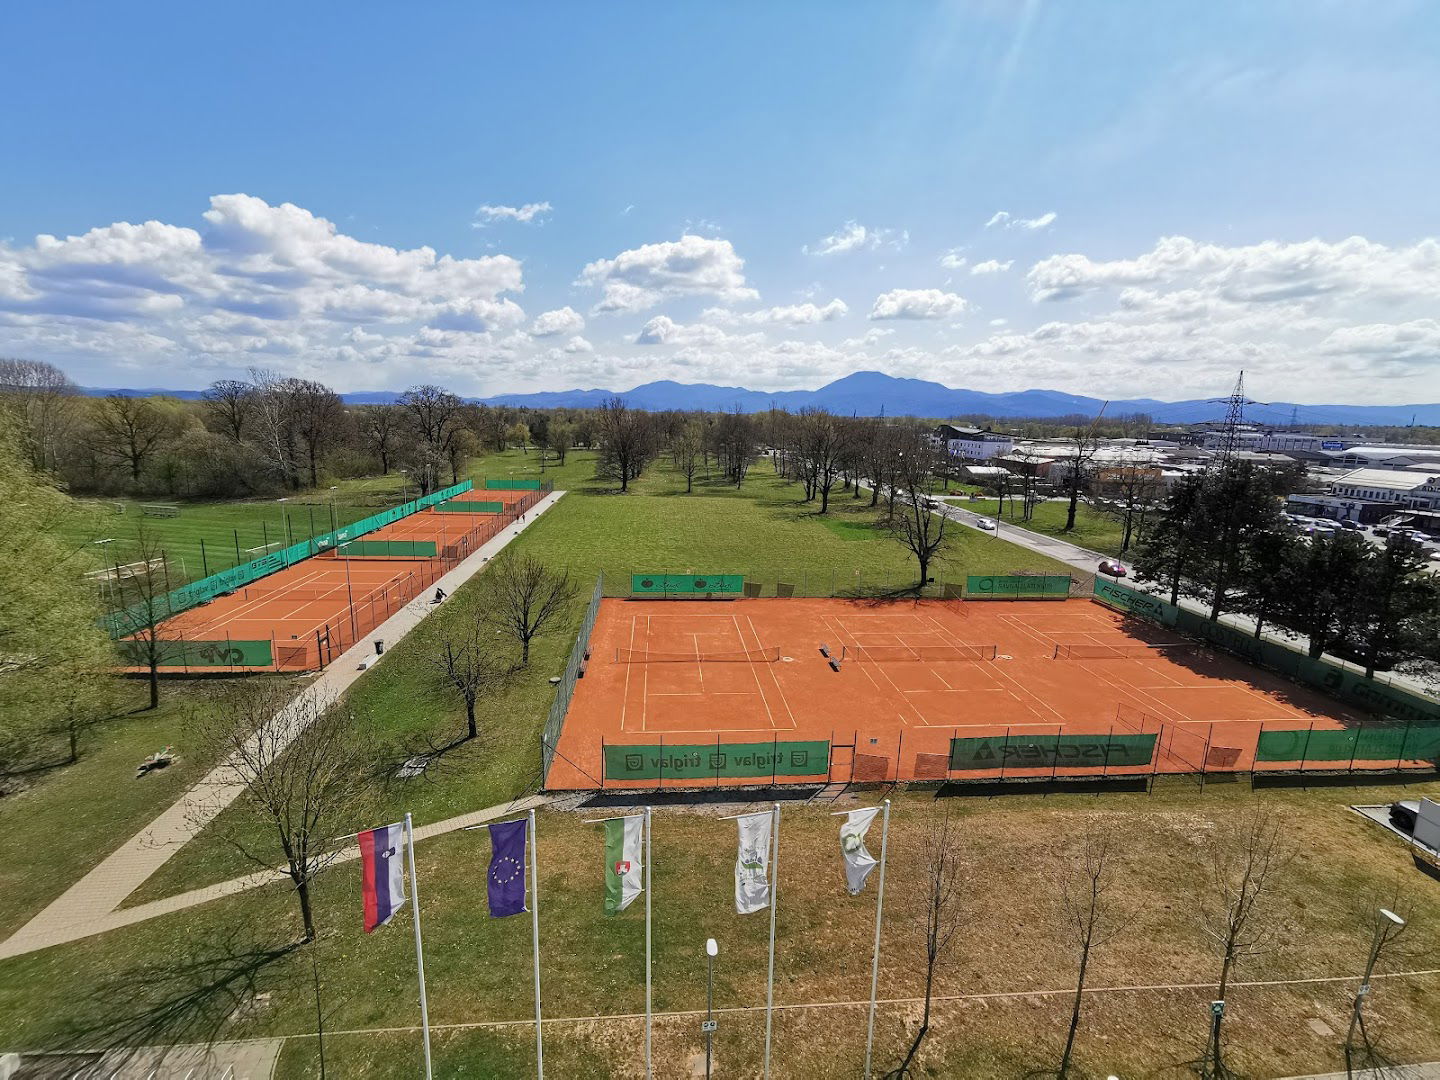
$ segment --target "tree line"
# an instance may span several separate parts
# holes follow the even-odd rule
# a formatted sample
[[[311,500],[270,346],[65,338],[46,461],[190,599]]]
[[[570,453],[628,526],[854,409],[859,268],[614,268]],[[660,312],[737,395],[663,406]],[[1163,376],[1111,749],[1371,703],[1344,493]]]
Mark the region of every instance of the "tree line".
[[[1326,652],[1361,663],[1369,674],[1396,666],[1431,668],[1440,660],[1440,579],[1420,545],[1398,537],[1379,547],[1357,531],[1338,530],[1332,535],[1305,536],[1283,516],[1283,499],[1290,481],[1285,471],[1234,459],[1202,475],[1182,479],[1171,488],[1139,548],[1135,568],[1138,578],[1161,585],[1175,604],[1183,596],[1203,602],[1213,619],[1230,612],[1253,618],[1257,638],[1266,628],[1307,639],[1311,658]]]
[[[561,465],[571,447],[590,444],[595,437],[594,416],[589,410],[529,410],[473,404],[440,387],[426,383],[408,388],[393,404],[349,405],[325,383],[255,370],[244,380],[228,379],[212,382],[197,401],[124,395],[85,396],[63,372],[46,362],[0,359],[0,410],[15,428],[32,467],[56,477],[75,493],[193,498],[233,498],[298,491],[328,485],[332,480],[404,470],[421,494],[459,480],[474,457],[511,448],[539,448]]]

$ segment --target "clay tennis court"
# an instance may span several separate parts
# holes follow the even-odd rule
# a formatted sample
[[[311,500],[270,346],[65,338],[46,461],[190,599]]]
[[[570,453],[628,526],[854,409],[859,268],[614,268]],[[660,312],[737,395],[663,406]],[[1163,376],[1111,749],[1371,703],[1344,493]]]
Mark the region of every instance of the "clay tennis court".
[[[166,620],[162,625],[162,668],[307,671],[323,667],[408,603],[420,599],[442,575],[488,541],[541,499],[545,492],[534,490],[493,490],[447,501],[445,512],[431,507],[384,525]],[[494,509],[471,513],[451,507],[478,503]],[[132,644],[130,654],[143,659]]]
[[[838,599],[637,600],[603,599],[590,641],[590,658],[567,714],[546,785],[553,789],[706,785],[765,780],[796,782],[1138,774],[1253,768],[1259,731],[1337,728],[1359,718],[1329,698],[1088,600],[990,602],[932,600],[879,603]]]

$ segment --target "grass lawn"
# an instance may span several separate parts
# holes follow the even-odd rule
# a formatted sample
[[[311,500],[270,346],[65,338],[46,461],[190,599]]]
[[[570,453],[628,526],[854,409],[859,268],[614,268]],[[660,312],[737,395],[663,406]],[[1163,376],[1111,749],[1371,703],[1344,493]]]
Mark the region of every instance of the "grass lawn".
[[[1102,553],[1119,556],[1123,533],[1122,523],[1081,502],[1077,508],[1076,528],[1069,532],[1064,531],[1069,503],[1049,501],[1036,503],[1031,521],[1023,521],[1021,506],[1007,499],[1003,521],[1043,534],[1056,537]],[[976,513],[994,517],[997,503],[993,498],[971,501],[968,497],[946,500]]]
[[[119,680],[120,706],[127,711],[82,735],[78,762],[29,776],[30,783],[16,794],[0,799],[0,896],[0,938],[14,931],[168,806],[203,775],[211,763],[199,759],[187,744],[185,717],[191,709],[199,708],[224,685],[220,680],[165,683],[160,707],[154,711],[139,711],[148,701],[148,691],[141,680]],[[142,759],[172,744],[180,760],[171,767],[136,780],[135,768]],[[54,752],[61,757],[62,747],[57,739]]]
[[[894,794],[880,991],[882,1001],[919,994],[921,844],[926,829],[947,810],[956,816],[966,852],[963,924],[937,993],[1011,995],[941,1003],[922,1061],[928,1076],[1011,1077],[1054,1064],[1064,1036],[1076,951],[1061,922],[1056,883],[1089,826],[1105,827],[1117,837],[1115,892],[1123,932],[1092,956],[1092,987],[1176,987],[1095,994],[1088,999],[1076,1057],[1085,1075],[1181,1076],[1203,1044],[1217,963],[1195,921],[1197,901],[1208,895],[1204,859],[1206,839],[1260,806],[1279,814],[1295,858],[1277,884],[1267,921],[1277,933],[1273,947],[1240,963],[1238,982],[1337,977],[1337,982],[1232,989],[1226,1027],[1232,1068],[1257,1077],[1337,1070],[1354,978],[1363,967],[1375,904],[1399,902],[1411,924],[1381,971],[1430,968],[1440,940],[1440,892],[1414,868],[1402,843],[1350,812],[1345,804],[1435,794],[1440,785],[1251,791],[1245,783],[1197,786],[1173,779],[1154,793],[937,799],[927,790]],[[123,1038],[139,1041],[314,1032],[311,950],[247,964],[237,956],[283,944],[298,930],[293,898],[284,888],[269,888],[0,964],[0,1045],[31,1048]],[[643,910],[639,904],[615,919],[602,914],[603,839],[587,811],[539,814],[541,946],[549,1058],[564,1076],[635,1076],[643,1047],[638,1021],[566,1023],[559,1018],[643,1012]],[[725,809],[702,807],[658,809],[654,836],[655,1008],[662,1011],[704,1009],[703,939],[717,939],[716,1006],[750,1010],[721,1016],[715,1051],[725,1075],[754,1075],[761,1060],[767,918],[736,916],[732,896],[735,825],[717,820]],[[482,880],[490,849],[484,832],[449,834],[418,847],[432,1023],[524,1021],[531,1015],[529,920],[487,918]],[[861,1000],[867,996],[874,893],[845,895],[832,811],[857,804],[786,805],[781,828],[776,1005]],[[315,953],[327,1032],[412,1025],[418,1020],[409,914],[367,937],[360,930],[358,868],[350,863],[323,878],[316,898],[324,938]],[[855,1075],[863,1052],[864,1010],[852,1007],[778,1012],[774,1059],[776,1076]],[[1378,981],[1368,1007],[1373,1034],[1392,1057],[1407,1062],[1440,1057],[1440,1003],[1434,976]],[[437,1038],[438,1075],[523,1075],[533,1064],[533,1031],[521,1026],[461,1031]],[[398,1076],[419,1067],[418,1035],[329,1035],[326,1065],[348,1076]],[[656,1025],[657,1075],[681,1075],[701,1043],[696,1016]],[[881,1007],[877,1027],[877,1063],[889,1067],[902,1053],[919,1008],[905,1002]],[[318,1076],[313,1039],[288,1043],[279,1076]],[[269,993],[262,1007],[235,1012],[251,992]]]

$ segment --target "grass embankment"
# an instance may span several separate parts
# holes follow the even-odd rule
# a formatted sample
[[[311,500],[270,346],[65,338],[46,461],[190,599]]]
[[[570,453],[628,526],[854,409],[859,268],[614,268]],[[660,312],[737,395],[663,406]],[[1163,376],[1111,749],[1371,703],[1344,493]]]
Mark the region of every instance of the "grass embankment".
[[[936,800],[926,791],[895,795],[879,996],[908,999],[921,993],[918,930],[922,835],[948,805],[966,848],[964,925],[936,990],[943,995],[1013,995],[942,1003],[922,1061],[929,1074],[1008,1078],[1054,1064],[1065,1032],[1076,946],[1061,925],[1056,883],[1090,823],[1104,823],[1118,838],[1114,892],[1124,931],[1091,959],[1093,987],[1173,987],[1096,994],[1089,999],[1076,1057],[1085,1074],[1182,1075],[1203,1044],[1217,963],[1195,920],[1196,905],[1207,896],[1205,838],[1257,805],[1278,813],[1297,856],[1278,884],[1268,918],[1279,934],[1273,948],[1240,964],[1239,982],[1341,976],[1338,982],[1232,989],[1226,1025],[1232,1068],[1261,1077],[1343,1068],[1340,1052],[1355,975],[1364,965],[1374,907],[1400,896],[1412,924],[1382,970],[1426,969],[1440,941],[1440,896],[1415,872],[1402,843],[1347,810],[1355,790],[1252,791],[1244,784],[1198,787],[1177,779],[1155,793]],[[297,931],[293,899],[283,888],[269,888],[0,965],[0,1040],[11,1047],[96,1042],[95,1027],[153,1041],[209,1035],[302,1034],[316,1028],[309,950],[288,954],[215,991],[208,973],[223,951],[273,947]],[[541,944],[549,1061],[565,1076],[635,1075],[644,1046],[638,1021],[567,1023],[557,1018],[643,1012],[643,908],[609,919],[602,914],[603,840],[585,812],[539,814]],[[482,883],[490,848],[483,832],[446,835],[418,848],[431,1015],[434,1025],[518,1020],[522,1026],[438,1035],[437,1075],[523,1075],[533,1067],[529,919],[490,920]],[[735,915],[732,893],[735,829],[715,808],[657,810],[654,842],[655,1008],[661,1011],[704,1009],[704,938],[717,937],[716,1005],[751,1010],[722,1016],[715,1051],[723,1075],[753,1075],[761,1060],[767,918]],[[785,808],[781,833],[776,1003],[790,1006],[866,999],[875,884],[860,898],[844,894],[832,805]],[[418,1024],[409,912],[368,938],[360,930],[358,869],[352,863],[325,876],[318,891],[320,993],[328,1032]],[[864,1009],[853,1007],[777,1012],[774,1066],[777,1076],[855,1075],[864,1051]],[[1398,1061],[1440,1056],[1440,1000],[1433,977],[1377,981],[1368,1014],[1379,1045]],[[400,1076],[419,1066],[418,1034],[329,1035],[326,1065],[349,1076]],[[656,1026],[657,1076],[682,1075],[702,1046],[697,1017],[683,1016]],[[919,1013],[918,1004],[882,1006],[877,1027],[877,1064],[898,1061]],[[280,1076],[318,1076],[314,1040],[287,1043]],[[1432,784],[1364,790],[1366,803],[1436,791]],[[183,1000],[167,1027],[130,1029],[126,1017],[160,1018],[162,1002]],[[236,1020],[233,992],[270,994],[246,1021]]]
[[[0,938],[17,929],[176,799],[211,767],[187,742],[186,716],[227,684],[218,680],[165,684],[158,710],[142,710],[149,692],[139,680],[117,680],[117,714],[80,735],[78,761],[25,774],[19,791],[0,800],[0,896]],[[172,744],[179,759],[173,766],[136,779],[135,768],[144,758]],[[52,755],[57,762],[64,757],[63,738],[53,740]]]
[[[1010,524],[1072,543],[1109,555],[1119,556],[1124,531],[1120,522],[1082,502],[1077,508],[1076,528],[1068,532],[1064,529],[1068,512],[1068,503],[1049,501],[1035,503],[1031,520],[1023,520],[1022,506],[1007,499],[1001,527]],[[978,514],[995,517],[997,504],[995,499],[950,498],[948,502]],[[1135,538],[1124,557],[1133,557]]]

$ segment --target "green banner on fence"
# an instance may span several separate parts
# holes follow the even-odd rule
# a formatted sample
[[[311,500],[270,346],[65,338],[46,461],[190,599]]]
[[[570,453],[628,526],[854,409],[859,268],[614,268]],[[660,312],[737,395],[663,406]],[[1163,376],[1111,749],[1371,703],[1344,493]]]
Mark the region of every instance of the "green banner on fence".
[[[336,554],[347,557],[434,557],[437,553],[437,543],[433,541],[392,540],[357,540],[345,543],[336,548]]]
[[[951,739],[950,769],[963,771],[1008,768],[1091,768],[1147,765],[1152,762],[1157,735],[1153,734],[1039,735],[1013,733],[1008,736],[990,736]]]
[[[632,577],[632,595],[743,595],[744,575],[688,575],[636,574]]]
[[[819,740],[744,743],[740,744],[685,744],[606,746],[604,758],[604,780],[650,780],[726,778],[755,779],[773,777],[791,779],[827,776],[829,769],[829,741]]]
[[[1256,760],[1278,762],[1394,762],[1437,759],[1440,755],[1440,722],[1418,722],[1414,723],[1380,724],[1341,730],[1317,730],[1261,731],[1257,744]]]
[[[1399,720],[1440,720],[1440,702],[1397,687],[1388,685],[1323,660],[1314,659],[1278,643],[1258,639],[1245,630],[1215,622],[1201,614],[1177,607],[1165,600],[1116,583],[1096,579],[1094,598],[1109,607],[1174,628],[1252,663],[1283,674],[1350,705]]]
[[[471,489],[472,481],[467,481],[429,494],[329,532],[182,586],[148,603],[137,604],[103,617],[101,624],[114,638],[124,637],[154,622],[158,622],[308,558],[432,506],[460,495]]]
[[[1072,584],[1069,576],[1011,575],[1007,576],[968,576],[966,580],[966,597],[974,599],[1067,598]]]
[[[484,484],[485,490],[541,490],[542,482],[538,479],[503,479],[486,477]]]
[[[270,666],[273,661],[270,640],[225,640],[205,641],[160,639],[155,648],[160,667],[253,667]],[[121,658],[134,665],[148,666],[149,643],[126,639],[117,643]]]
[[[503,512],[505,503],[497,501],[467,501],[454,500],[438,504],[435,508],[437,512],[497,514]]]

